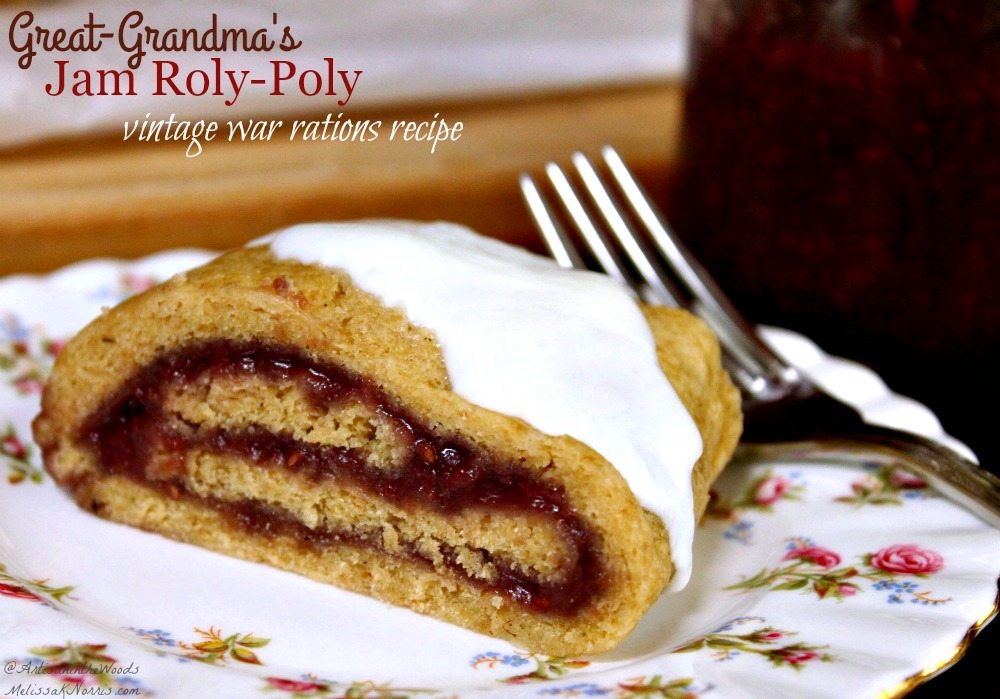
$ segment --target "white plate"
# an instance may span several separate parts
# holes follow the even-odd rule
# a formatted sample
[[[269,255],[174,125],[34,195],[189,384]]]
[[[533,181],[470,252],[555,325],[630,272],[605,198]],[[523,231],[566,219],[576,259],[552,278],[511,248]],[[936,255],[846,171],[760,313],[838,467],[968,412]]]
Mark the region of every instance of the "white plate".
[[[618,650],[593,658],[553,658],[525,653],[505,643],[287,573],[228,558],[100,520],[79,510],[43,473],[29,435],[41,385],[59,342],[87,322],[99,309],[207,258],[207,254],[180,250],[133,263],[87,262],[43,278],[15,277],[0,281],[0,472],[9,477],[0,481],[0,694],[93,687],[120,696],[304,697],[599,696],[615,697],[868,696],[899,693],[957,657],[969,633],[994,615],[1000,556],[1000,533],[897,472],[827,466],[758,465],[729,470],[716,486],[720,496],[696,536],[695,575],[685,592],[663,597]],[[775,330],[767,334],[779,350],[835,392],[859,404],[870,420],[893,424],[951,443],[927,408],[892,394],[870,370],[827,356],[802,336]]]

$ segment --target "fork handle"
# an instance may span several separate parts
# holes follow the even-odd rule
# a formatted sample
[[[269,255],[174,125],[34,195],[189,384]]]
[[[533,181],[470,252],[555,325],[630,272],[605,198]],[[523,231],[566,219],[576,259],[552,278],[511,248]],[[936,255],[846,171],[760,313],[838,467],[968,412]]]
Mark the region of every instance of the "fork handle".
[[[827,437],[790,442],[741,444],[737,458],[741,460],[794,461],[817,461],[848,463],[869,462],[898,465],[922,478],[946,497],[954,501],[991,526],[1000,529],[1000,478],[941,444],[917,435],[877,426],[866,425],[851,434],[840,434]]]

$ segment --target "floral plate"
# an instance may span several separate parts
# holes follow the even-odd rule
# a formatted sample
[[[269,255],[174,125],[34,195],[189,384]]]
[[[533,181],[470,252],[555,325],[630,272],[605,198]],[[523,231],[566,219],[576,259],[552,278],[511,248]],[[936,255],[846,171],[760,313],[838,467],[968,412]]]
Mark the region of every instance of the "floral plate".
[[[29,433],[43,380],[63,340],[106,306],[207,258],[207,252],[175,251],[132,263],[89,261],[45,277],[14,277],[0,281],[0,474],[0,685],[3,695],[90,694],[109,696],[316,697],[591,696],[595,697],[866,696],[899,694],[954,660],[974,633],[995,614],[1000,554],[1000,533],[930,491],[920,480],[897,468],[754,463],[728,469],[717,485],[717,495],[696,538],[694,578],[684,592],[663,596],[619,649],[587,659],[543,656],[287,573],[225,557],[98,519],[79,510],[44,474]],[[928,409],[892,394],[870,370],[825,355],[802,336],[772,329],[767,335],[778,349],[835,393],[859,406],[870,420],[910,429],[952,444]]]

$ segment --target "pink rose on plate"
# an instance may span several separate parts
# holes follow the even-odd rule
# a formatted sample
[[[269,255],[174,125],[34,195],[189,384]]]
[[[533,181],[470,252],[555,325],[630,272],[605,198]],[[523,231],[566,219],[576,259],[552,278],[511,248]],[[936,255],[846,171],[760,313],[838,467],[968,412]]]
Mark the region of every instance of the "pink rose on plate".
[[[837,553],[821,547],[802,547],[790,550],[784,557],[783,560],[800,560],[811,561],[823,568],[827,569],[832,568],[841,562],[841,558]]]
[[[129,273],[125,273],[121,279],[122,286],[127,291],[133,293],[141,293],[155,286],[155,280],[151,277]]]
[[[838,587],[838,593],[842,596],[846,597],[855,595],[858,590],[857,586],[850,584],[840,584]]]
[[[23,459],[26,455],[26,449],[23,443],[16,437],[12,435],[4,436],[0,443],[0,452],[15,459]]]
[[[506,683],[511,684],[527,684],[532,680],[531,676],[527,675],[519,675],[517,676],[511,677],[505,680]]]
[[[44,345],[44,349],[50,356],[56,356],[60,352],[67,342],[66,340],[50,340]]]
[[[778,656],[787,663],[795,665],[805,663],[819,658],[819,654],[815,651],[794,649],[795,648],[785,648],[776,652]]]
[[[852,490],[854,493],[862,496],[870,493],[878,487],[878,481],[870,476],[865,476],[863,479],[853,482],[851,486]]]
[[[328,685],[314,682],[296,680],[274,677],[269,677],[265,679],[271,687],[279,690],[294,693],[304,693],[320,691],[325,691],[330,688]]]
[[[770,505],[781,499],[789,489],[791,484],[790,480],[783,476],[773,476],[762,480],[756,485],[752,497],[755,504],[762,505]]]
[[[22,378],[14,381],[13,386],[23,395],[29,395],[41,393],[44,387],[42,380],[31,378]]]
[[[0,595],[21,599],[24,599],[34,601],[43,601],[39,596],[23,587],[17,585],[5,583],[0,583]]]
[[[896,544],[882,549],[871,556],[871,566],[887,572],[905,574],[928,574],[937,572],[944,567],[944,559],[939,553],[910,544]]]
[[[99,680],[94,675],[87,666],[80,663],[63,662],[53,665],[46,666],[45,672],[59,681],[63,683],[85,687],[93,686],[99,684]]]
[[[922,489],[927,487],[927,483],[922,479],[915,475],[901,468],[894,468],[889,477],[890,483],[897,488],[902,489]]]

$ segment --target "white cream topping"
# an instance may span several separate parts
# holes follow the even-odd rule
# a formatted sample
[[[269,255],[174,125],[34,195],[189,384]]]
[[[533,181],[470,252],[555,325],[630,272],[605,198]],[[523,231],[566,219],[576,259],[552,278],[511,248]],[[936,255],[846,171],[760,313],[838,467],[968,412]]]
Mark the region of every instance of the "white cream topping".
[[[623,286],[602,274],[561,270],[553,261],[475,233],[456,224],[397,221],[362,221],[298,225],[264,238],[276,257],[344,270],[358,287],[379,297],[386,306],[401,308],[412,322],[433,332],[440,344],[454,391],[473,404],[520,418],[548,435],[569,435],[593,448],[618,469],[642,505],[662,518],[668,529],[676,572],[672,588],[683,587],[690,575],[694,522],[691,471],[703,448],[698,429],[658,365],[653,336],[632,296]]]

